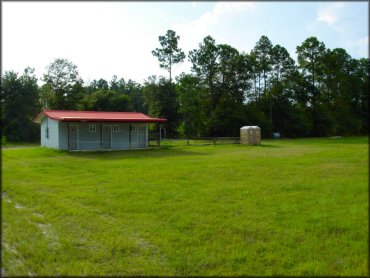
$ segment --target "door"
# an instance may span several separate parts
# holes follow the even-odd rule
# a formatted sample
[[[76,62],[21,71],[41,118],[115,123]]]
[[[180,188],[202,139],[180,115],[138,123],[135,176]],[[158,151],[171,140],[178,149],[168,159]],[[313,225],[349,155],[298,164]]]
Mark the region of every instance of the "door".
[[[142,125],[139,125],[137,128],[137,132],[138,132],[137,136],[139,137],[137,137],[138,143],[138,148],[145,148],[146,146],[146,126]]]
[[[137,133],[137,126],[135,125],[130,125],[130,147],[131,149],[135,149],[138,148]]]
[[[112,137],[111,130],[111,126],[105,125],[103,125],[102,128],[102,145],[103,149],[111,149],[111,135]]]
[[[77,126],[69,126],[68,129],[68,148],[71,150],[76,150],[78,147],[78,130]]]

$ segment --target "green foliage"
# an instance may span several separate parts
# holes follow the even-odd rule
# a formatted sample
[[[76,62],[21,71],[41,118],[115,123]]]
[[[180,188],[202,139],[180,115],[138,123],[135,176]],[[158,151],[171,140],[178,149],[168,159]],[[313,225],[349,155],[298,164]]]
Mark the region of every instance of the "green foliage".
[[[316,76],[321,74],[322,70],[322,59],[325,54],[326,50],[324,42],[319,42],[316,37],[309,37],[303,42],[301,46],[297,46],[298,62],[299,66],[304,70],[305,76],[307,71],[307,77],[311,79],[312,81],[311,85],[314,87],[316,84]]]
[[[252,51],[252,53],[255,57],[258,80],[259,85],[258,88],[259,94],[261,94],[261,80],[263,81],[264,85],[263,93],[265,94],[267,89],[267,76],[272,69],[272,62],[273,46],[271,42],[267,36],[261,36],[260,40],[256,43],[256,45]]]
[[[189,60],[193,63],[192,70],[196,77],[200,80],[203,90],[199,91],[206,93],[201,97],[205,98],[203,109],[208,117],[205,134],[207,136],[229,136],[234,135],[239,132],[239,129],[245,119],[244,106],[245,97],[244,93],[249,87],[248,81],[250,68],[248,65],[249,60],[247,56],[239,53],[236,49],[226,44],[217,45],[213,37],[207,36],[199,46],[199,49],[192,50],[189,54]]]
[[[151,52],[157,58],[160,63],[160,67],[166,69],[169,73],[169,78],[170,84],[172,81],[172,69],[173,65],[182,62],[185,58],[185,54],[178,46],[178,41],[180,37],[176,35],[176,32],[172,30],[168,30],[165,36],[159,36],[159,41],[161,45],[161,48],[157,48]]]
[[[2,92],[1,101],[2,107],[3,131],[10,141],[32,141],[39,137],[36,125],[29,121],[43,109],[94,110],[105,111],[134,111],[168,119],[163,125],[164,137],[238,136],[240,127],[247,125],[260,125],[263,137],[271,137],[272,132],[280,132],[283,136],[292,137],[368,134],[370,59],[354,59],[342,48],[329,49],[315,37],[308,37],[297,49],[298,65],[290,56],[287,50],[281,45],[274,45],[267,36],[261,36],[250,53],[240,52],[229,44],[219,44],[210,36],[206,36],[197,47],[188,53],[188,58],[191,63],[191,73],[182,73],[172,83],[172,70],[174,65],[183,61],[186,55],[178,46],[179,36],[171,29],[163,36],[159,36],[160,47],[151,52],[157,58],[161,67],[169,71],[169,80],[163,77],[151,76],[142,84],[114,76],[110,81],[100,78],[85,85],[78,75],[77,66],[65,59],[55,59],[48,67],[43,77],[44,84],[38,89],[36,78],[32,72],[25,73],[22,78],[12,71],[2,75]]]
[[[113,90],[100,89],[90,95],[85,96],[82,102],[82,110],[101,111],[129,111],[129,100],[128,96],[117,92]]]
[[[343,276],[368,277],[368,137],[355,138],[333,139],[262,140],[261,146],[230,145],[202,146],[181,146],[163,141],[163,148],[132,151],[72,153],[42,148],[2,150],[2,271],[7,276],[245,276]]]
[[[3,146],[7,144],[7,140],[6,136],[2,136],[1,139],[1,145]]]
[[[190,138],[194,137],[205,136],[205,130],[206,124],[205,119],[206,119],[204,98],[202,98],[200,80],[196,77],[189,74],[181,74],[177,80],[176,89],[179,101],[179,112],[181,119],[181,123],[179,133],[180,137],[186,137]]]
[[[188,58],[192,63],[192,71],[201,79],[211,92],[210,93],[212,94],[218,68],[217,62],[218,56],[218,49],[216,45],[215,40],[210,36],[206,36],[203,40],[199,45],[199,49],[195,49],[189,52]]]
[[[86,92],[78,108],[82,110],[115,111],[131,111],[147,113],[147,107],[144,101],[141,85],[131,80],[131,79],[126,82],[122,77],[118,80],[117,76],[113,76],[112,80],[108,83],[105,79],[94,80],[85,88]]]
[[[170,83],[163,77],[159,78],[159,79],[155,76],[151,76],[144,82],[143,91],[144,100],[148,107],[149,114],[153,116],[167,119],[167,122],[163,124],[164,128],[165,136],[169,138],[178,136],[177,129],[179,122],[179,114],[178,112],[179,106],[177,94],[174,84]]]
[[[100,89],[104,90],[108,90],[109,88],[108,82],[106,80],[102,79],[96,80],[95,79],[91,82],[90,87],[94,90],[100,90]]]
[[[47,102],[48,109],[65,110],[72,110],[76,109],[77,103],[75,102],[82,98],[81,97],[82,85],[83,81],[79,76],[77,66],[71,62],[66,59],[55,59],[47,68],[47,72],[43,76],[42,80],[46,83],[44,96],[45,98],[43,101]]]
[[[147,113],[148,113],[148,106],[145,102],[144,100],[144,96],[142,88],[142,85],[141,85],[130,79],[129,79],[123,88],[119,89],[123,92],[128,96],[130,105],[132,111]]]
[[[36,141],[39,137],[39,127],[31,121],[40,112],[37,79],[34,73],[34,69],[26,68],[21,76],[12,71],[8,71],[3,74],[1,78],[1,94],[2,116],[2,134],[10,141]]]

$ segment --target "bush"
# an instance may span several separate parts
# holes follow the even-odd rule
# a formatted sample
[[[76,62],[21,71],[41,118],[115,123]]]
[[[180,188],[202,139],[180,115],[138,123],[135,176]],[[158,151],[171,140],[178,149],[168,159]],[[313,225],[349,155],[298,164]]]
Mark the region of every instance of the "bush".
[[[2,136],[1,140],[1,144],[4,145],[7,143],[7,138],[4,136]]]

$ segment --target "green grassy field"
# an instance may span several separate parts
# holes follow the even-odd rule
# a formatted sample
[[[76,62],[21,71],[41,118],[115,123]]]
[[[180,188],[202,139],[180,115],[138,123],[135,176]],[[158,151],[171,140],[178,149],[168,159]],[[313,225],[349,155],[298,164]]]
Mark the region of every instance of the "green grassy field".
[[[28,147],[26,148],[31,147],[36,147],[40,145],[39,143],[32,143],[16,142],[6,142],[3,144],[2,142],[1,147],[4,148],[13,148],[18,147],[20,148],[23,147],[21,148]]]
[[[135,151],[99,152],[68,152],[39,148],[2,150],[2,275],[176,275],[322,275],[368,276],[368,137],[335,139],[264,140],[261,146],[180,146],[173,142],[163,143],[161,148]]]

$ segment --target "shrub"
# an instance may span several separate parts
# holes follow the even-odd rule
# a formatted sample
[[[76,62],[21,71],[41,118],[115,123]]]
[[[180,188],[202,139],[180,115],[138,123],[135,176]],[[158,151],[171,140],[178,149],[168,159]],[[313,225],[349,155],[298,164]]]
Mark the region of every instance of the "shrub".
[[[1,140],[1,144],[4,145],[7,143],[7,139],[6,136],[2,136]]]

